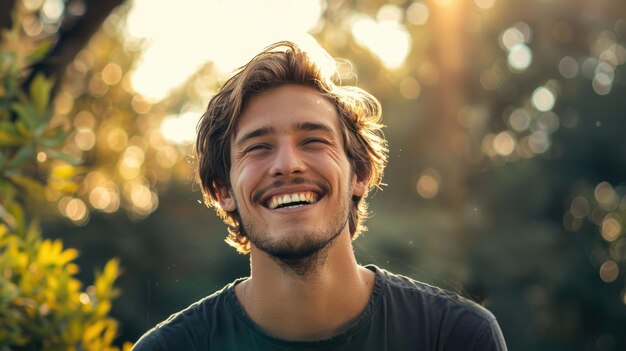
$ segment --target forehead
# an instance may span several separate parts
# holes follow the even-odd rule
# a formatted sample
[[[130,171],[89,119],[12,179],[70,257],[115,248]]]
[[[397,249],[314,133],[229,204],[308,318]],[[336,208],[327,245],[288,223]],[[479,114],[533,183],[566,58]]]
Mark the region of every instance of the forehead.
[[[271,128],[277,131],[292,129],[299,124],[309,122],[325,124],[338,134],[340,125],[336,108],[332,101],[312,88],[300,85],[289,84],[272,89],[252,98],[240,117],[233,138],[259,128]]]

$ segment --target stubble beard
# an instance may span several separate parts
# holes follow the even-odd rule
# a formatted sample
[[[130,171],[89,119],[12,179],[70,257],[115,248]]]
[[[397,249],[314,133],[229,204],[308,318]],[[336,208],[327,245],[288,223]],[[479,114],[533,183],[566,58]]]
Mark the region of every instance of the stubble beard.
[[[344,193],[343,202],[338,204],[339,212],[329,221],[327,226],[319,230],[294,230],[289,233],[284,233],[280,239],[274,239],[266,233],[259,233],[252,222],[240,215],[242,232],[255,247],[269,255],[286,273],[302,278],[313,275],[324,263],[328,255],[328,251],[347,225],[351,203],[351,197]]]

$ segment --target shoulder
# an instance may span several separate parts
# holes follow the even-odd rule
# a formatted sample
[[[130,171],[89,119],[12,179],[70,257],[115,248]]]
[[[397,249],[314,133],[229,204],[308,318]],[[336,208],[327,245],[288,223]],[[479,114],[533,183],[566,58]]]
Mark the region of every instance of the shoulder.
[[[456,311],[463,312],[476,316],[476,318],[487,320],[495,320],[494,315],[481,305],[456,293],[412,279],[408,277],[377,268],[387,284],[386,291],[392,299],[399,299],[406,303],[414,305],[417,307],[427,307],[438,312],[444,311],[448,313]]]
[[[222,289],[194,303],[183,310],[172,315],[164,321],[158,324],[142,336],[133,347],[132,351],[157,351],[176,350],[183,349],[187,350],[204,349],[203,345],[207,345],[213,317],[217,311],[225,308],[228,290],[233,284],[231,283]]]
[[[408,319],[420,321],[430,329],[426,333],[446,336],[440,343],[448,345],[458,344],[467,350],[506,350],[500,328],[494,315],[484,307],[473,301],[453,292],[446,290],[400,275],[376,268],[383,277],[386,283],[385,299],[393,310],[398,311]],[[493,347],[487,345],[497,345]],[[449,349],[457,349],[453,347]]]

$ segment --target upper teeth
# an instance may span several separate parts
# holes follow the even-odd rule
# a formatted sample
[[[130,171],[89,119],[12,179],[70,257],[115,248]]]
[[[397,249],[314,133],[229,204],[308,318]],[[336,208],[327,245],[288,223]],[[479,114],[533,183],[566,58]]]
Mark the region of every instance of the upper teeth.
[[[283,194],[271,197],[267,202],[269,209],[275,209],[280,205],[301,202],[313,203],[317,201],[317,195],[312,192],[300,192],[302,193]]]

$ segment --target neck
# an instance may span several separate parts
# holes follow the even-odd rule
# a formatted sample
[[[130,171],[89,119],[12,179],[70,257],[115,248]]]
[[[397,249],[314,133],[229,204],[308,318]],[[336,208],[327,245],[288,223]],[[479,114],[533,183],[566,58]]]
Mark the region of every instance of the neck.
[[[302,275],[287,269],[265,253],[253,247],[250,255],[251,269],[251,276],[245,283],[238,285],[237,295],[247,313],[265,332],[276,337],[288,340],[317,340],[330,337],[340,332],[359,316],[365,308],[370,298],[374,283],[374,273],[358,265],[353,254],[349,232],[340,235],[324,254],[324,258],[317,261],[315,266]]]

